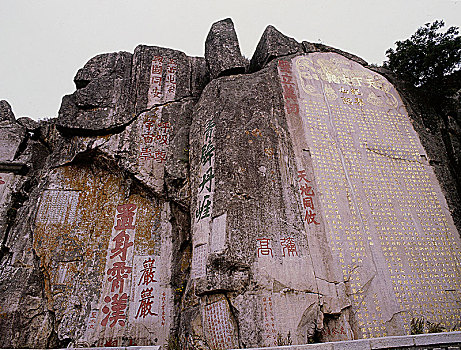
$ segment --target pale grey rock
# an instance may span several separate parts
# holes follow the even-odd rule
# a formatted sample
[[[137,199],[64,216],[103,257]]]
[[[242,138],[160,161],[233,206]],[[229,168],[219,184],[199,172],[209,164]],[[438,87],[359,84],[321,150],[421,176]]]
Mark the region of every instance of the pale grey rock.
[[[367,339],[361,339],[363,340],[348,341],[334,342],[333,345],[333,350],[370,350],[371,348],[370,341]]]
[[[185,326],[198,318],[192,311],[201,316],[208,306],[202,300],[203,296],[224,292],[229,303],[235,310],[236,319],[240,332],[240,341],[246,347],[273,346],[279,333],[285,340],[290,332],[292,341],[297,344],[308,342],[322,326],[323,314],[320,309],[318,284],[314,276],[314,267],[308,251],[302,222],[295,207],[297,192],[293,186],[288,186],[290,173],[296,173],[293,163],[288,160],[293,151],[287,128],[281,93],[274,64],[254,74],[225,77],[211,81],[204,90],[194,112],[190,134],[191,146],[191,207],[193,254],[201,255],[207,267],[201,271],[192,258],[192,280],[187,289],[184,305],[194,305],[181,314],[181,324]],[[269,296],[273,301],[273,315],[286,315],[295,326],[278,326],[268,342],[264,308]],[[293,237],[298,243],[299,260],[283,260],[279,241],[288,236]],[[258,239],[271,239],[273,243],[273,256],[258,257]],[[205,192],[213,196],[208,218],[198,219]],[[203,163],[202,156],[207,149],[213,152],[212,161]],[[338,294],[334,288],[325,288],[322,292],[334,298]],[[210,169],[214,177],[211,183],[202,185]],[[206,136],[210,121],[214,123],[211,140]],[[204,328],[209,320],[201,318],[200,322]],[[325,276],[334,280],[329,272]],[[284,269],[291,269],[287,274]]]
[[[414,342],[416,346],[432,346],[444,344],[457,343],[461,343],[461,330],[456,332],[444,333],[445,332],[439,333],[426,334],[418,335],[413,335]]]
[[[371,350],[372,349],[385,349],[392,348],[407,347],[411,347],[415,345],[414,338],[411,336],[396,336],[392,337],[374,338],[370,339]]]
[[[266,28],[258,44],[250,62],[250,71],[253,72],[261,69],[267,65],[272,59],[293,54],[304,51],[302,45],[292,38],[286,36],[280,32],[270,24]]]
[[[26,129],[17,123],[11,108],[7,101],[3,100],[0,103],[0,162],[13,162],[19,155],[21,145],[25,139],[26,135]]]
[[[237,36],[232,19],[228,18],[214,23],[209,32],[205,42],[205,57],[210,73],[212,79],[220,76],[244,73],[246,69],[247,64],[241,53]]]
[[[303,137],[303,126],[293,127],[294,118],[286,109],[278,68],[287,69],[287,61],[301,52],[336,52],[363,65],[367,63],[357,57],[323,45],[304,42],[300,44],[269,26],[263,34],[252,60],[252,74],[243,74],[248,64],[241,55],[232,21],[224,20],[213,24],[206,42],[206,57],[189,57],[180,51],[144,45],[138,46],[133,54],[123,52],[99,55],[91,59],[75,76],[76,92],[64,98],[58,118],[38,123],[26,118],[16,120],[7,101],[0,101],[0,150],[0,187],[0,216],[0,345],[19,348],[131,346],[137,343],[157,348],[157,344],[205,349],[263,347],[306,343],[314,340],[331,341],[350,339],[360,333],[352,301],[357,292],[350,277],[344,278],[340,265],[332,263],[331,244],[325,237],[326,228],[318,211],[319,226],[306,227],[299,205],[297,161],[310,158],[310,150],[295,143]],[[167,309],[165,325],[154,319],[113,338],[91,315],[102,310],[104,293],[108,288],[106,262],[117,204],[131,202],[140,204],[137,219],[143,220],[135,243],[139,277],[141,259],[148,256],[157,258],[156,276],[165,295],[161,301]],[[385,260],[375,244],[375,263],[361,262],[350,268],[364,279],[363,301],[374,306],[373,291],[385,290],[383,274],[377,274],[376,266]],[[436,142],[428,153],[428,163],[440,168],[445,180],[451,181],[440,133],[421,132],[428,122],[412,115],[424,145]],[[288,349],[378,348],[398,345],[399,339],[292,346]],[[390,334],[401,334],[403,330],[400,309],[395,306],[381,308],[386,327]],[[408,346],[416,338],[420,344],[453,343],[453,336],[432,336],[402,339],[400,345]],[[296,243],[296,255],[282,244],[288,237]],[[315,94],[315,86],[302,85],[297,93]],[[382,156],[391,157],[390,149],[377,144]],[[459,133],[458,127],[450,120],[449,133]],[[394,294],[378,295],[377,300],[391,300]],[[130,300],[131,314],[140,300]],[[313,77],[304,65],[305,80]],[[208,209],[203,206],[207,198],[210,202]],[[347,60],[348,68],[358,68]],[[334,54],[335,63],[343,57]],[[90,322],[99,330],[92,332]]]

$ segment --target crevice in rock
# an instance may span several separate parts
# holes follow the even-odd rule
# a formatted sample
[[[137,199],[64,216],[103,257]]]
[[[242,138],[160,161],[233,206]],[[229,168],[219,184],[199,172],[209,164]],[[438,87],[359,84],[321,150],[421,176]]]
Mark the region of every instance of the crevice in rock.
[[[78,79],[79,80],[74,80],[75,85],[77,90],[84,88],[90,83],[90,80]]]
[[[447,153],[448,161],[448,167],[451,173],[454,180],[457,192],[461,195],[461,170],[456,163],[456,156],[453,151],[451,139],[449,130],[448,119],[446,115],[442,115],[444,116],[443,120],[444,126],[441,130],[441,137],[444,144],[444,147]]]
[[[365,149],[376,154],[386,157],[390,159],[405,161],[410,162],[417,163],[425,165],[428,165],[424,162],[418,161],[416,160],[403,158],[395,156],[390,155],[386,153],[384,152],[386,151],[380,151],[380,150],[367,147]]]
[[[22,184],[18,191],[11,194],[10,207],[7,212],[7,220],[5,232],[3,240],[0,251],[0,263],[5,256],[10,254],[10,250],[7,244],[8,239],[11,231],[15,224],[18,212],[19,209],[23,207],[25,202],[29,199],[30,192],[31,192],[33,187],[37,186],[37,180],[34,178],[29,178]]]
[[[224,292],[224,297],[228,305],[229,309],[232,319],[235,323],[235,325],[237,332],[237,340],[239,348],[242,348],[241,336],[239,320],[238,314],[238,310],[232,305],[231,300],[227,294],[225,293]]]
[[[197,100],[191,95],[189,96],[185,96],[177,100],[167,102],[153,105],[152,107],[141,110],[138,114],[134,115],[129,121],[121,125],[109,128],[95,130],[76,128],[64,127],[57,124],[56,127],[60,133],[64,136],[104,136],[123,133],[122,132],[129,126],[143,113],[148,112],[154,108],[165,106],[169,104],[182,102],[186,100]]]
[[[402,314],[408,312],[407,310],[400,310],[400,311],[393,313],[391,317],[387,320],[383,321],[386,323],[391,323],[397,315]]]
[[[173,336],[177,338],[179,337],[179,330],[181,318],[181,309],[182,301],[186,292],[187,284],[190,278],[190,272],[192,253],[191,229],[190,224],[191,221],[189,212],[173,202],[170,202],[171,214],[170,222],[172,226],[172,239],[173,259],[172,263],[173,269],[170,282],[174,291],[174,305],[175,309],[173,321]]]
[[[243,67],[233,67],[235,68],[228,69],[221,72],[219,74],[217,78],[227,76],[237,75],[241,74],[245,74],[245,68]]]
[[[25,135],[21,141],[19,145],[13,158],[13,161],[18,159],[25,150],[26,150],[28,141],[29,141],[29,135],[26,131]]]

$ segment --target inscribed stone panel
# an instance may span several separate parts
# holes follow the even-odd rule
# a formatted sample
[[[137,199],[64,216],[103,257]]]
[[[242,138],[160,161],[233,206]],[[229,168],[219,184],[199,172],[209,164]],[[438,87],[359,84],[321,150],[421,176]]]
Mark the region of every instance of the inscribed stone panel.
[[[325,233],[333,259],[334,269],[340,273],[349,287],[357,334],[363,338],[391,335],[408,332],[411,318],[423,317],[432,322],[440,322],[449,329],[461,318],[460,303],[461,278],[457,272],[461,266],[459,235],[454,226],[444,198],[423,149],[402,102],[395,89],[385,78],[339,55],[332,53],[314,53],[295,58],[289,63],[296,79],[298,105],[285,101],[289,125],[298,127],[290,130],[296,137],[298,145],[308,152],[312,160],[314,183],[319,194],[319,207],[325,222]],[[302,121],[298,122],[288,110],[297,110]],[[282,87],[286,79],[279,71]],[[286,94],[297,93],[287,89]],[[302,150],[294,150],[299,156]]]
[[[62,324],[73,324],[73,327],[62,327],[59,331],[60,336],[81,334],[76,343],[82,346],[109,346],[148,345],[164,344],[168,337],[172,306],[171,292],[169,286],[171,266],[171,229],[169,223],[162,223],[162,213],[169,209],[159,201],[149,198],[140,190],[126,198],[125,193],[130,193],[130,184],[114,174],[90,165],[64,167],[53,170],[49,177],[49,189],[44,191],[39,206],[34,237],[34,246],[50,278],[50,285],[56,317]],[[76,312],[75,304],[82,305]],[[150,302],[156,298],[156,305]],[[143,287],[142,282],[148,283]]]

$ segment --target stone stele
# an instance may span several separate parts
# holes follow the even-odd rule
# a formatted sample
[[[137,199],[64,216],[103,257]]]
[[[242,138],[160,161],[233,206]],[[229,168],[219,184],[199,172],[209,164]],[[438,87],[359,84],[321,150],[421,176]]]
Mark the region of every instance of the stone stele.
[[[58,118],[36,122],[23,118],[16,120],[8,102],[0,101],[0,344],[5,348],[161,346],[167,348],[221,350],[372,338],[410,334],[412,321],[419,317],[452,330],[461,318],[461,282],[460,199],[453,168],[453,150],[447,151],[447,140],[456,145],[456,133],[444,134],[445,130],[459,130],[456,118],[450,117],[451,129],[441,128],[442,119],[385,71],[375,72],[361,58],[327,46],[293,40],[269,25],[259,43],[250,64],[241,54],[232,20],[228,19],[213,24],[205,44],[205,57],[189,57],[181,51],[145,45],[139,46],[133,52],[106,53],[92,58],[75,76],[76,92],[63,98]]]

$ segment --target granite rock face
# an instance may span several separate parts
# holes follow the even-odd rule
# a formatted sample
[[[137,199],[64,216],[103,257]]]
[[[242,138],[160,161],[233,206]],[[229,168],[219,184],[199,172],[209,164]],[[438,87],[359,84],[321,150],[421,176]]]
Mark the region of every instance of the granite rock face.
[[[67,95],[63,99],[58,118],[57,125],[64,129],[92,131],[97,132],[105,131],[122,126],[133,119],[133,107],[131,72],[132,54],[125,52],[98,55],[93,58],[81,69],[77,73],[74,79],[77,90],[71,95]]]
[[[16,120],[7,101],[0,101],[0,343],[5,348],[27,348],[160,345],[164,348],[206,349],[245,348],[369,338],[408,333],[412,318],[419,317],[451,327],[459,317],[461,295],[459,218],[460,202],[451,166],[457,145],[448,153],[444,128],[427,129],[427,108],[386,71],[373,71],[358,57],[324,45],[297,42],[269,26],[265,30],[249,66],[241,54],[232,21],[228,19],[213,24],[205,44],[205,57],[190,57],[177,50],[144,45],[138,46],[133,54],[124,52],[97,55],[75,75],[76,92],[64,97],[58,117],[48,121]],[[460,134],[456,118],[450,119],[450,141]]]
[[[207,37],[205,43],[205,57],[210,73],[212,79],[220,76],[234,74],[244,73],[246,68],[247,64],[244,58],[241,54],[239,44],[232,20],[229,17],[228,19],[222,20],[213,24]]]
[[[273,26],[269,25],[266,28],[257,46],[250,63],[250,71],[256,71],[266,66],[268,62],[275,58],[303,52],[302,46],[295,40],[284,35]]]
[[[15,120],[14,114],[13,113],[11,107],[8,102],[4,100],[0,100],[0,121],[9,121],[11,122]]]

